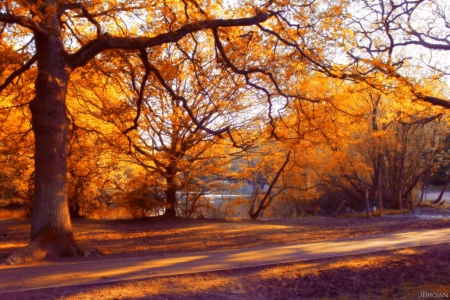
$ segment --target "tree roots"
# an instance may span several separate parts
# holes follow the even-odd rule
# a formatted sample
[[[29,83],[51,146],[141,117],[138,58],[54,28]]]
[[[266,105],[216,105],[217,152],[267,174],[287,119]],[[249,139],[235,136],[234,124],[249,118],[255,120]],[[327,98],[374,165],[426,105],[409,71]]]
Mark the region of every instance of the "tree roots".
[[[31,242],[29,245],[11,254],[4,262],[5,264],[10,265],[14,265],[28,263],[33,261],[37,261],[47,259],[54,259],[62,257],[84,256],[85,257],[89,255],[89,252],[83,249],[77,244],[73,238],[69,238],[64,241],[60,241],[56,242],[40,237]]]

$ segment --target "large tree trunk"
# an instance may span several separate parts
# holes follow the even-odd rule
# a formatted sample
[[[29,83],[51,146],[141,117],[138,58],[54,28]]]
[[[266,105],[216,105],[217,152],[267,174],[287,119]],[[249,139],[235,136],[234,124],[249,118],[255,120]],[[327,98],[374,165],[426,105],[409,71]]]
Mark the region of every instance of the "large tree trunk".
[[[34,202],[31,226],[31,243],[25,248],[18,252],[12,254],[8,259],[8,263],[16,263],[48,257],[71,256],[84,253],[74,240],[69,214],[67,198],[66,181],[67,159],[67,137],[69,122],[66,116],[66,106],[65,101],[70,71],[66,65],[62,41],[58,34],[51,34],[36,36],[36,48],[38,59],[38,73],[35,85],[36,95],[30,106],[32,117],[32,127],[35,138],[35,177]]]
[[[171,155],[168,166],[166,168],[165,178],[166,182],[166,189],[165,193],[166,199],[166,209],[164,215],[166,217],[173,218],[177,216],[177,194],[176,196],[177,188],[176,178],[177,172],[177,160]],[[172,138],[172,144],[177,140],[174,138]],[[176,149],[174,145],[172,145],[172,149]]]
[[[177,189],[172,179],[169,180],[167,180],[168,185],[166,191],[166,210],[164,214],[164,216],[169,217],[176,217],[176,213],[177,201],[176,193]]]
[[[177,216],[177,194],[176,196],[177,188],[176,183],[174,179],[176,175],[168,175],[170,176],[166,178],[166,182],[167,184],[165,193],[166,199],[166,209],[164,215],[166,217],[173,218]]]

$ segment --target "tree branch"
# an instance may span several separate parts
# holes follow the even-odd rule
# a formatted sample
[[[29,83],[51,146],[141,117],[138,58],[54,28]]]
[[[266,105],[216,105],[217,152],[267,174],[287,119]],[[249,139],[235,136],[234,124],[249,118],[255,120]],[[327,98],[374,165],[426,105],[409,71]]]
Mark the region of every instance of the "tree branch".
[[[434,97],[429,96],[425,96],[425,97],[418,98],[424,101],[434,105],[439,106],[450,109],[450,101]]]
[[[286,156],[286,158],[283,164],[276,174],[263,198],[259,204],[258,209],[250,216],[252,219],[256,219],[260,214],[263,210],[269,206],[271,202],[271,194],[272,190],[277,182],[290,160],[291,151],[289,151]]]
[[[196,126],[200,128],[206,132],[210,134],[215,135],[220,137],[224,132],[229,132],[229,127],[226,127],[219,130],[214,130],[207,128],[204,124],[197,120],[197,119],[190,107],[189,107],[187,99],[179,95],[170,87],[161,74],[158,69],[149,62],[147,57],[147,65],[150,71],[153,72],[161,84],[174,100],[181,102],[184,109],[185,109],[189,116]]]
[[[145,89],[147,82],[148,79],[150,74],[151,68],[150,64],[148,60],[147,53],[145,49],[141,49],[140,52],[140,56],[143,63],[145,67],[145,73],[142,80],[139,92],[139,96],[136,103],[137,109],[136,115],[133,121],[133,125],[122,132],[126,135],[129,132],[138,128],[138,122],[141,112]]]
[[[5,81],[1,86],[0,84],[0,92],[1,92],[17,77],[26,71],[30,69],[30,68],[37,60],[37,55],[34,55],[27,63],[12,73]]]
[[[10,14],[0,13],[0,22],[2,23],[15,24],[22,26],[31,30],[36,33],[44,33],[44,30],[35,22],[31,19],[26,17],[19,16],[15,16]]]
[[[102,34],[101,26],[100,25],[88,11],[86,7],[83,5],[82,4],[81,9],[83,13],[89,21],[91,23],[96,27],[97,31],[97,37],[100,38]]]
[[[74,69],[85,65],[94,57],[101,52],[110,49],[136,49],[147,48],[169,43],[177,42],[190,33],[208,29],[223,27],[250,26],[264,22],[274,15],[276,13],[262,13],[253,17],[236,19],[224,19],[206,20],[188,24],[183,26],[177,30],[165,33],[152,37],[112,37],[104,35],[92,41],[70,56],[70,61],[69,66]]]

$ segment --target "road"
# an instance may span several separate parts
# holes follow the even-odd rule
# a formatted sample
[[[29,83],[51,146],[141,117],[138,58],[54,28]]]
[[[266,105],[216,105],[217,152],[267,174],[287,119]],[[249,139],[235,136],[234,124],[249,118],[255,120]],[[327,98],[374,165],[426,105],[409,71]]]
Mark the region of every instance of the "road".
[[[74,263],[55,263],[50,265],[30,267],[0,266],[0,294],[23,290],[101,283],[183,274],[187,274],[238,268],[327,258],[396,249],[446,243],[450,240],[450,228],[435,230],[421,230],[402,233],[392,233],[368,237],[349,239],[333,240],[295,245],[263,247],[199,253],[194,253],[185,255],[153,256],[111,260],[103,260]]]

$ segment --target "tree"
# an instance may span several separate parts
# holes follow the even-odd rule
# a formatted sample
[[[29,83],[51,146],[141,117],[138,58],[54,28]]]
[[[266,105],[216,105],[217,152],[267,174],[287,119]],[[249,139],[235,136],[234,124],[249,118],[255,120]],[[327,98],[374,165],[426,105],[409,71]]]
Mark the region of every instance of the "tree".
[[[386,77],[397,79],[398,83],[408,88],[411,99],[419,99],[434,105],[450,108],[448,89],[446,93],[440,95],[432,91],[420,89],[427,85],[422,82],[431,80],[445,82],[445,78],[449,75],[449,66],[446,59],[446,51],[450,50],[449,30],[448,21],[450,15],[448,1],[434,0],[422,0],[408,1],[404,0],[390,1],[379,0],[375,1],[360,0],[352,2],[352,10],[356,13],[347,24],[357,37],[356,43],[349,48],[349,56],[361,66],[366,65],[358,75],[367,78],[368,74],[374,71],[384,73]],[[383,86],[379,83],[372,82],[372,86]]]
[[[68,163],[67,174],[68,178],[67,185],[69,211],[71,218],[78,218],[87,216],[104,203],[106,199],[105,190],[111,190],[111,195],[118,185],[114,183],[119,181],[118,177],[125,167],[124,158],[103,139],[97,136],[95,132],[91,132],[79,121],[75,124],[71,124],[71,130],[68,145]]]
[[[33,100],[29,102],[32,127],[35,139],[35,182],[34,205],[31,230],[31,242],[26,249],[10,257],[10,262],[47,256],[72,255],[85,253],[74,240],[67,206],[67,140],[69,128],[66,100],[70,79],[81,69],[95,68],[97,63],[106,70],[105,81],[109,70],[120,72],[120,66],[116,65],[113,55],[117,53],[140,53],[146,72],[154,74],[162,88],[186,110],[196,125],[203,130],[222,137],[230,129],[225,125],[218,131],[208,130],[194,115],[187,99],[176,92],[161,71],[165,68],[151,63],[152,51],[170,44],[180,47],[172,54],[183,56],[194,69],[215,62],[217,69],[226,68],[229,73],[228,79],[230,84],[247,86],[253,90],[256,97],[265,98],[270,108],[268,114],[271,119],[274,98],[287,99],[296,95],[283,86],[283,79],[293,75],[279,70],[286,58],[308,60],[310,65],[323,69],[325,60],[323,48],[311,39],[317,32],[323,32],[320,38],[327,39],[327,52],[335,44],[330,36],[339,34],[342,16],[341,1],[337,1],[329,7],[320,3],[289,7],[272,1],[258,6],[244,4],[233,9],[191,1],[150,1],[118,2],[112,0],[100,2],[47,1],[5,1],[0,4],[0,18],[3,48],[7,60],[14,56],[19,57],[20,65],[2,74],[3,82],[0,92],[23,75],[35,76]],[[196,56],[196,50],[200,47],[208,50],[208,57]],[[306,26],[311,22],[303,16],[307,16],[315,21],[313,27]],[[141,84],[145,86],[147,77],[142,77]],[[136,104],[143,102],[141,97]]]
[[[28,205],[28,184],[33,172],[32,163],[32,153],[33,147],[32,136],[26,121],[28,117],[25,111],[19,109],[15,110],[11,108],[0,111],[0,121],[3,126],[0,129],[0,162],[2,167],[0,170],[0,206],[15,205]],[[10,106],[15,106],[11,102]]]
[[[325,195],[332,191],[333,197],[343,192],[352,199],[351,204],[359,207],[364,199],[366,186],[369,188],[369,195],[372,201],[376,201],[380,185],[383,180],[384,197],[389,201],[389,206],[397,206],[401,189],[402,199],[408,198],[424,172],[430,171],[437,166],[442,142],[442,137],[446,130],[442,109],[423,103],[413,103],[408,101],[408,87],[398,86],[393,92],[392,87],[396,85],[396,80],[384,80],[385,88],[375,87],[365,83],[353,84],[337,79],[331,79],[319,74],[312,74],[300,84],[304,99],[297,101],[292,101],[286,109],[286,114],[277,125],[275,134],[293,149],[297,149],[295,163],[305,169],[296,173],[314,175],[310,188],[320,184],[324,187],[319,190]],[[434,91],[437,96],[442,91],[439,86],[431,82],[426,88]],[[290,183],[297,182],[296,188],[302,187],[301,181],[290,174]],[[392,172],[386,172],[388,167]]]
[[[120,207],[126,208],[134,218],[144,218],[150,216],[160,216],[165,205],[164,180],[155,174],[150,174],[141,168],[137,168],[121,179],[124,184],[111,191],[111,201],[114,205],[115,208]]]
[[[287,150],[285,146],[278,141],[265,138],[262,136],[259,140],[260,145],[251,150],[240,154],[239,163],[240,172],[235,177],[244,181],[250,188],[250,194],[247,198],[248,204],[248,214],[250,218],[255,219],[259,218],[263,213],[272,203],[277,195],[283,192],[284,188],[279,185],[280,180],[290,162],[291,155],[291,151]]]
[[[208,186],[214,181],[220,180],[228,161],[229,143],[219,139],[212,131],[219,131],[226,120],[233,120],[233,128],[227,132],[236,136],[235,141],[240,137],[235,135],[240,128],[252,122],[256,118],[249,118],[238,122],[239,116],[256,108],[244,95],[245,88],[229,85],[220,79],[227,75],[224,70],[216,70],[210,66],[203,67],[199,76],[207,77],[207,82],[188,81],[192,68],[182,58],[170,56],[172,50],[169,46],[158,57],[155,53],[153,59],[170,64],[171,82],[178,94],[183,94],[192,108],[189,113],[195,118],[193,119],[179,102],[174,102],[170,94],[165,94],[157,84],[156,76],[148,76],[147,85],[140,85],[137,79],[146,77],[146,71],[135,67],[141,57],[123,57],[125,67],[123,72],[128,80],[116,80],[117,89],[125,90],[130,99],[142,99],[142,103],[137,106],[134,100],[127,101],[128,106],[124,109],[133,113],[122,113],[113,118],[108,110],[102,113],[102,119],[113,124],[128,142],[122,146],[122,151],[135,163],[147,170],[149,176],[163,177],[166,202],[164,215],[168,217],[177,217],[178,194],[193,192],[192,197],[184,197],[197,201],[201,195],[209,190]],[[203,126],[208,128],[210,132],[200,129],[193,120],[198,120]],[[184,212],[183,216],[191,215],[194,206],[190,206],[189,213]],[[223,102],[218,105],[212,101],[220,98]],[[193,182],[203,187],[194,189]],[[185,201],[186,209],[189,201]],[[134,124],[127,128],[127,124]]]
[[[0,87],[3,91],[0,100],[0,159],[2,167],[0,171],[0,197],[1,205],[16,204],[27,204],[29,199],[29,186],[32,187],[33,169],[32,165],[33,153],[33,136],[29,125],[30,115],[26,107],[32,96],[32,81],[29,76],[20,76],[13,84],[22,86],[20,92],[16,93],[13,86],[4,84]],[[21,65],[21,56],[11,51],[12,49],[6,45],[0,43],[0,78],[12,72]]]
[[[292,215],[292,211],[288,213],[289,208],[295,208],[296,217],[311,209],[320,194],[319,187],[323,184],[322,179],[327,171],[325,167],[326,161],[321,153],[323,148],[328,147],[336,149],[348,142],[351,131],[358,118],[353,96],[349,93],[342,93],[344,84],[342,80],[330,78],[318,72],[311,72],[307,75],[290,84],[301,92],[301,95],[286,106],[281,119],[277,119],[273,134],[280,142],[270,151],[275,151],[284,148],[288,149],[291,154],[288,165],[280,164],[283,168],[278,181],[274,184],[273,199],[276,195],[276,203],[278,207],[283,207],[284,212]],[[267,160],[268,165],[274,168],[276,159],[270,156]],[[268,177],[274,177],[277,172],[273,170],[273,175]],[[272,132],[269,127],[267,132]],[[313,210],[318,207],[314,206]]]
[[[359,128],[351,132],[350,138],[346,141],[347,145],[333,155],[335,163],[333,169],[341,175],[331,172],[329,182],[343,190],[347,195],[355,200],[358,208],[363,204],[365,189],[363,183],[367,186],[371,201],[376,202],[380,192],[384,202],[387,206],[402,209],[403,199],[408,199],[407,205],[413,205],[413,193],[424,174],[434,171],[442,162],[445,157],[443,150],[443,142],[448,129],[448,125],[441,109],[425,103],[409,103],[400,95],[380,94],[378,90],[371,89],[363,84],[358,94],[359,104],[364,110],[365,117],[359,124]]]

